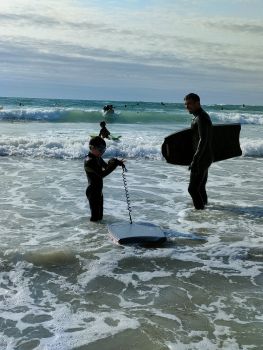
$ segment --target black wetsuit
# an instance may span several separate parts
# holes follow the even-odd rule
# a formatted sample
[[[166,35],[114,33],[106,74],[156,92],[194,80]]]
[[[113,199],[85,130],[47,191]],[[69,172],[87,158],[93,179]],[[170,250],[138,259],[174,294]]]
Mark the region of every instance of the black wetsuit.
[[[103,187],[103,178],[109,174],[119,165],[121,165],[119,160],[115,158],[111,159],[107,164],[101,157],[97,157],[90,153],[86,157],[84,163],[84,167],[88,180],[88,186],[86,190],[86,195],[89,201],[91,213],[90,221],[97,221],[102,219],[103,215],[103,195],[102,191]]]
[[[211,120],[208,114],[201,108],[194,114],[194,118],[191,125],[191,129],[193,130],[193,144],[194,154],[192,162],[190,166],[191,173],[190,174],[190,181],[188,189],[193,201],[193,203],[196,209],[204,209],[204,207],[207,203],[207,197],[206,188],[205,188],[208,176],[208,169],[213,161],[212,142],[212,136],[213,128]]]
[[[100,137],[109,139],[110,133],[109,131],[106,127],[102,127],[99,134]]]

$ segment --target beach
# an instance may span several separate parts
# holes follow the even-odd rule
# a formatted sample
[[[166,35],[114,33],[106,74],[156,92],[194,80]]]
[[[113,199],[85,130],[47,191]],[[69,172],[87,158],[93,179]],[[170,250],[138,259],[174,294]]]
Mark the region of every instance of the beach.
[[[180,103],[154,103],[146,102],[30,99],[0,98],[0,164],[1,196],[0,241],[0,349],[83,350],[108,349],[177,350],[262,349],[263,299],[263,240],[262,235],[263,213],[263,140],[263,106],[210,105],[204,106],[214,124],[241,123],[240,142],[243,156],[211,164],[207,186],[209,203],[205,211],[195,211],[188,193],[189,172],[187,168],[166,163],[161,154],[161,146],[165,136],[190,126],[191,117]],[[107,121],[107,128],[115,135],[121,135],[120,141],[107,140],[107,149],[103,158],[117,157],[126,159],[128,187],[134,221],[153,223],[161,227],[167,237],[167,242],[159,247],[125,246],[116,245],[109,237],[107,225],[116,222],[128,222],[129,218],[120,168],[104,179],[104,219],[99,223],[91,223],[89,208],[85,194],[87,183],[83,162],[91,135],[99,132],[99,122],[104,119],[101,109],[106,102],[115,105],[115,115]]]

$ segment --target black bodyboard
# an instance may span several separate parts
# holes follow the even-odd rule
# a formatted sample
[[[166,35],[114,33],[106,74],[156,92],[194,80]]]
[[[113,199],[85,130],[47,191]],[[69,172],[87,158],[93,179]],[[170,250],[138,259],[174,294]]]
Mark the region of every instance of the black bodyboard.
[[[231,158],[240,156],[242,155],[242,151],[240,147],[239,138],[241,128],[241,124],[219,124],[217,125],[213,125],[213,137],[212,141],[213,157],[214,162],[220,161]],[[188,128],[172,134],[166,137],[162,146],[162,153],[167,162],[172,164],[181,165],[190,165],[194,155],[193,144],[192,129]]]

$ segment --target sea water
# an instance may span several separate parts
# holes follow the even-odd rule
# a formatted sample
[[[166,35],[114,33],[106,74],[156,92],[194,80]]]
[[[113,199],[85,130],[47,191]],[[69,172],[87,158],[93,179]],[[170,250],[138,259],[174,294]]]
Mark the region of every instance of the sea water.
[[[0,349],[93,350],[139,349],[144,350],[173,350],[262,349],[263,303],[263,239],[262,235],[263,213],[263,140],[263,106],[204,105],[214,123],[242,123],[240,139],[243,156],[216,163],[211,166],[207,185],[209,204],[205,211],[195,211],[187,190],[190,175],[187,168],[167,164],[161,154],[161,145],[166,135],[190,126],[191,118],[182,104],[170,104],[135,102],[56,100],[1,98],[0,123],[0,236]],[[128,171],[126,175],[131,202],[133,220],[153,223],[160,226],[168,238],[167,243],[159,247],[125,246],[115,245],[108,236],[107,224],[129,221],[121,167],[104,179],[104,220],[98,224],[89,222],[89,208],[85,195],[87,181],[83,166],[83,160],[88,151],[89,135],[99,133],[99,122],[104,119],[101,110],[105,103],[113,103],[116,115],[110,117],[107,125],[112,134],[122,136],[119,142],[108,140],[104,160],[114,157],[125,158]]]

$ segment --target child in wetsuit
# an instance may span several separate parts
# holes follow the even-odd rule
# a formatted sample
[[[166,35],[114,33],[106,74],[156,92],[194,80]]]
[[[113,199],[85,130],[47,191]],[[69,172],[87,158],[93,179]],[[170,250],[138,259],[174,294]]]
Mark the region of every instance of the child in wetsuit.
[[[106,127],[106,123],[107,122],[103,121],[100,123],[101,129],[99,135],[100,137],[109,139],[110,137],[110,133],[108,129]]]
[[[97,136],[90,140],[89,144],[90,150],[89,154],[85,157],[84,166],[85,171],[88,179],[88,186],[86,190],[86,195],[89,201],[91,213],[90,221],[94,221],[95,222],[103,218],[103,195],[102,191],[103,187],[103,178],[108,175],[115,170],[117,166],[123,166],[125,161],[114,158],[110,159],[107,164],[101,157],[106,149],[106,143],[101,137]]]

